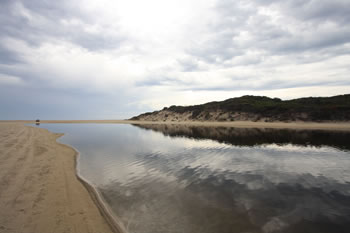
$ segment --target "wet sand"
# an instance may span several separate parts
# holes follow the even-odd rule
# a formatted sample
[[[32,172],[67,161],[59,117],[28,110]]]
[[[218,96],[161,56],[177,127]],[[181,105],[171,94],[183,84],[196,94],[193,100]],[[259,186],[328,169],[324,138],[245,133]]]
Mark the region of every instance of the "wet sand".
[[[0,129],[0,232],[13,233],[25,232],[30,233],[64,232],[99,233],[117,232],[107,212],[101,208],[93,189],[77,177],[75,167],[77,154],[74,149],[56,142],[55,140],[62,135],[51,133],[44,129],[26,126],[21,123],[8,123],[0,122]]]

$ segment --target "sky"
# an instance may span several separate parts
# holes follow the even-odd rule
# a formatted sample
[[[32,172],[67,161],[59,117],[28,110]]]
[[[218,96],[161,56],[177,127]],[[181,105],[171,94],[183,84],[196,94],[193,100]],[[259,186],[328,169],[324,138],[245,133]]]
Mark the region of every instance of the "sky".
[[[244,95],[259,95],[289,99],[310,96],[328,96],[350,93],[350,0],[146,0],[63,0],[59,1],[41,0],[0,0],[0,119],[124,119],[148,111],[158,110],[171,105],[190,105],[223,100]]]

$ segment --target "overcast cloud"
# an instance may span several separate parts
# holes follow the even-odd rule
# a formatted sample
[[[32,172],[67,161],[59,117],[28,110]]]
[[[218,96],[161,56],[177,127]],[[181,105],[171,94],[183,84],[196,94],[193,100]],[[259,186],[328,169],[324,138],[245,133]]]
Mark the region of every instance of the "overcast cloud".
[[[214,100],[221,100],[246,94],[263,95],[285,99],[307,96],[327,96],[350,93],[350,0],[179,0],[175,1],[165,0],[82,0],[56,1],[34,0],[0,0],[0,119],[27,119],[31,118],[54,119],[117,119],[130,117],[139,113],[175,104],[180,105],[198,104]]]

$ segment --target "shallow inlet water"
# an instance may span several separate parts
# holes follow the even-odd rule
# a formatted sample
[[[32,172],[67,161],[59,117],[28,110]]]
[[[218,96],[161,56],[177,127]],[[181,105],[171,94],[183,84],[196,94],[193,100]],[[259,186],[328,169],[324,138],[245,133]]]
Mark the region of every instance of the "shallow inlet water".
[[[66,134],[59,141],[73,146],[81,152],[79,167],[81,175],[95,185],[106,201],[130,233],[218,233],[293,232],[297,233],[312,232],[318,233],[325,232],[333,233],[350,232],[350,133],[344,132],[293,130],[188,127],[181,125],[148,125],[140,126],[109,124],[43,124],[39,127]]]

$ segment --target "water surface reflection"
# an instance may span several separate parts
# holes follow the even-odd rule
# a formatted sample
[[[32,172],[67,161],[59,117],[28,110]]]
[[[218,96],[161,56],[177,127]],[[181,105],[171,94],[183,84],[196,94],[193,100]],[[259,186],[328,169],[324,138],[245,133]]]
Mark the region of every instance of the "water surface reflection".
[[[198,139],[209,139],[240,146],[252,146],[266,144],[291,144],[303,146],[328,146],[346,150],[350,150],[349,136],[350,132],[336,131],[314,130],[302,130],[261,128],[243,128],[221,127],[202,127],[178,124],[146,124],[144,125],[133,125],[140,128],[152,130],[156,132],[160,132],[167,136],[176,137],[184,137]]]
[[[73,145],[81,152],[80,165],[81,173],[99,189],[105,199],[122,221],[128,231],[133,233],[182,232],[189,233],[202,232],[206,233],[263,232],[350,232],[350,155],[347,140],[350,134],[343,132],[218,128],[188,127],[181,125],[146,125],[142,126],[118,125],[91,125],[42,125],[54,131],[67,133],[60,141]]]

